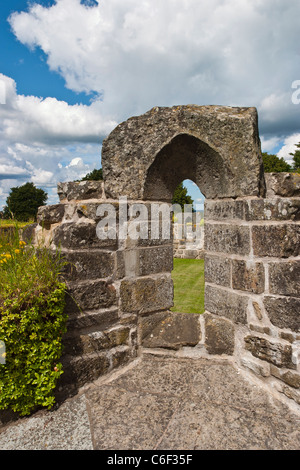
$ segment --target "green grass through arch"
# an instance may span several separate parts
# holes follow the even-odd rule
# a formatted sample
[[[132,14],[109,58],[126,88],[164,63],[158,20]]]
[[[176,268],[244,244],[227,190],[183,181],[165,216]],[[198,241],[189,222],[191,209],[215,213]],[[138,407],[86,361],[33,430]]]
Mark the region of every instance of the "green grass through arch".
[[[174,258],[174,267],[172,273],[172,277],[174,285],[174,306],[170,311],[184,313],[204,313],[204,260]]]

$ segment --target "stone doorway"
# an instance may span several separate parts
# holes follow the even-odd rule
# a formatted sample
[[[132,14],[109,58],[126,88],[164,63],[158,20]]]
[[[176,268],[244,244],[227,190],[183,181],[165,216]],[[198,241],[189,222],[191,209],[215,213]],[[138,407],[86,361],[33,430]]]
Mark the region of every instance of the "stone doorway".
[[[285,396],[299,404],[300,365],[299,290],[298,280],[300,257],[300,179],[296,174],[264,176],[261,154],[256,108],[233,108],[218,106],[191,106],[155,108],[141,116],[134,117],[119,125],[103,143],[102,158],[104,182],[63,183],[59,185],[60,205],[41,207],[35,236],[48,242],[53,249],[59,246],[72,267],[66,270],[66,277],[73,302],[68,302],[69,326],[66,348],[64,381],[71,386],[79,386],[131,361],[146,350],[172,350],[181,355],[186,348],[194,348],[201,357],[223,357],[257,375],[271,387],[277,387]],[[137,239],[121,236],[121,230],[135,220],[137,204],[144,216],[138,220],[149,226],[149,207],[155,203],[169,205],[176,185],[187,177],[197,184],[205,196],[205,312],[200,321],[182,314],[172,314],[173,290],[171,275],[173,252],[173,241],[162,237]],[[103,218],[98,207],[109,204],[115,215],[116,238],[99,240],[97,229]],[[126,208],[126,220],[121,216]]]

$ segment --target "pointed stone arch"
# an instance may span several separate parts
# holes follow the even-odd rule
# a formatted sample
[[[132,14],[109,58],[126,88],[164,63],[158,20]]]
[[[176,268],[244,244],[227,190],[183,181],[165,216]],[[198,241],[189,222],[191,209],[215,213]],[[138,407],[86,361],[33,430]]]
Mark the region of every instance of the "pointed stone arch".
[[[181,176],[191,179],[200,187],[206,197],[220,199],[264,195],[265,185],[263,176],[257,114],[256,108],[237,108],[214,106],[197,106],[187,105],[168,108],[154,108],[141,116],[131,118],[118,126],[103,143],[102,154],[102,164],[105,183],[105,191],[107,196],[115,199],[122,196],[138,200],[170,200],[170,193],[183,178]]]

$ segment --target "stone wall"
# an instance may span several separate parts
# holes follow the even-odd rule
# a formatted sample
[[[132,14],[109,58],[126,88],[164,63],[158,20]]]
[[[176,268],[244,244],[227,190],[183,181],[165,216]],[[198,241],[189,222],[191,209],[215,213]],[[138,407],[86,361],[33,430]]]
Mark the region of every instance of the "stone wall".
[[[232,354],[237,364],[252,371],[259,376],[268,384],[300,404],[300,296],[299,284],[300,264],[300,176],[289,174],[266,174],[267,191],[266,198],[250,198],[221,201],[214,200],[206,201],[205,247],[206,251],[205,264],[205,342],[207,351],[211,354]]]
[[[59,250],[67,263],[62,275],[68,286],[68,293],[66,297],[66,310],[69,316],[67,333],[64,339],[64,355],[63,359],[64,371],[60,386],[64,390],[68,389],[68,393],[76,392],[77,388],[136,357],[137,341],[137,324],[135,316],[120,312],[120,281],[124,275],[124,261],[120,255],[117,240],[102,241],[97,237],[96,230],[98,219],[96,215],[97,207],[103,200],[103,182],[83,182],[81,183],[64,183],[58,185],[60,204],[40,207],[37,218],[39,225],[35,233],[35,243],[45,245],[54,251]]]
[[[61,183],[58,187],[60,205],[40,207],[35,239],[55,250],[59,247],[69,264],[65,269],[64,276],[68,284],[67,309],[69,316],[68,332],[65,338],[64,372],[61,386],[70,392],[105,373],[129,363],[146,349],[172,351],[176,354],[193,353],[207,358],[223,356],[263,380],[266,386],[279,390],[286,399],[300,406],[300,333],[299,329],[300,213],[300,176],[290,174],[264,175],[259,145],[256,111],[252,108],[237,108],[188,106],[153,110],[140,117],[132,118],[115,129],[103,144],[102,158],[104,182]],[[205,312],[202,316],[170,312],[173,302],[172,268],[173,264],[173,240],[164,238],[161,233],[155,238],[120,237],[124,227],[135,230],[134,204],[149,208],[154,202],[171,201],[172,192],[182,180],[187,178],[195,181],[206,198],[205,209]],[[115,212],[115,238],[100,239],[98,229],[103,217],[97,209],[108,202]],[[140,206],[139,221],[149,222],[149,210],[145,214]]]
[[[54,249],[59,248],[69,264],[65,268],[64,276],[69,288],[66,308],[69,315],[68,332],[64,340],[65,350],[63,361],[65,369],[61,386],[70,392],[119,366],[127,364],[146,348],[180,351],[192,348],[205,357],[223,356],[231,358],[240,367],[250,370],[271,386],[275,388],[300,405],[300,333],[299,329],[300,215],[300,198],[299,175],[265,175],[268,189],[266,198],[246,198],[219,200],[206,200],[205,207],[205,312],[202,316],[170,312],[173,302],[173,289],[171,277],[173,250],[172,240],[100,240],[97,236],[97,206],[110,201],[119,211],[119,201],[105,199],[102,182],[69,183],[59,186],[60,204],[39,208],[36,238]],[[289,191],[283,195],[280,184],[275,191],[272,187],[283,176],[289,181]]]

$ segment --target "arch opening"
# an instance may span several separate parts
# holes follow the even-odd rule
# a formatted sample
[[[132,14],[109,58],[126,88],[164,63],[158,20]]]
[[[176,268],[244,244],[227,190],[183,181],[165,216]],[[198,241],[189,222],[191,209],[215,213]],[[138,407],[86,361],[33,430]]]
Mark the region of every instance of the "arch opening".
[[[205,197],[216,197],[219,193],[223,193],[228,181],[232,175],[219,153],[203,141],[193,135],[184,133],[177,135],[158,152],[153,162],[148,169],[146,176],[144,190],[144,199],[149,200],[156,200],[167,202],[171,202],[175,190],[179,183],[185,180],[190,180],[196,184],[201,190]]]
[[[190,204],[192,207],[192,212],[188,211],[184,216],[177,217],[176,212],[173,216],[173,268],[172,272],[173,288],[173,306],[171,311],[176,313],[195,314],[200,314],[204,313],[204,292],[205,290],[204,267],[204,197],[197,185],[190,180],[185,180],[176,188],[172,202],[181,205],[183,209],[185,203],[190,210]]]

